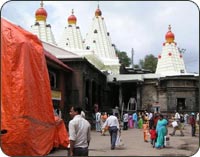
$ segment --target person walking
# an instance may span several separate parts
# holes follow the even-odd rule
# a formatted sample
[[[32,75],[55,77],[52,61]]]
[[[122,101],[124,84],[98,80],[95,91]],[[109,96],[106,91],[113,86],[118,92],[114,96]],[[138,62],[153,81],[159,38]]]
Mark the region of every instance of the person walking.
[[[108,117],[106,112],[104,112],[103,114],[102,112],[101,119],[101,126],[102,130],[101,134],[104,135],[105,135],[105,133],[108,129],[108,127],[104,129],[103,130],[103,126],[105,122]]]
[[[191,129],[192,136],[195,136],[196,129],[196,125],[195,114],[193,113],[191,113],[190,121]]]
[[[144,142],[148,142],[148,138],[149,128],[148,117],[147,116],[143,116],[143,124],[142,125],[144,137]]]
[[[133,120],[132,115],[133,114],[129,114],[128,119],[128,126],[129,128],[133,128],[133,121],[132,118]]]
[[[84,118],[81,115],[82,108],[77,106],[78,107],[74,106],[76,107],[71,107],[70,112],[70,118],[71,116],[72,120],[71,119],[68,126],[69,128],[70,148],[69,153],[70,156],[88,156],[89,152],[89,150],[88,149],[91,138],[91,126],[89,122]]]
[[[156,137],[157,137],[156,130],[154,126],[152,126],[152,127],[149,131],[150,135],[151,143],[154,149],[155,145]]]
[[[182,130],[183,130],[183,126],[185,126],[181,124],[180,119],[180,114],[176,111],[175,110],[176,114],[175,112],[175,118],[174,116],[176,123],[177,121],[178,126],[177,127],[173,127],[173,132],[168,135],[174,136],[177,129],[178,130],[179,129],[182,137],[183,135],[184,137],[184,134]]]
[[[138,125],[137,127],[138,123],[138,119],[137,112],[134,112],[132,116],[133,120],[133,128],[138,128]]]
[[[142,129],[143,121],[143,119],[141,115],[139,115],[138,126],[139,129]]]
[[[159,117],[159,119],[157,123],[156,129],[157,137],[155,147],[159,149],[163,148],[164,146],[164,138],[167,134],[167,127],[168,121],[165,119],[164,119],[162,114],[160,114]]]
[[[115,148],[116,141],[117,137],[118,130],[120,130],[119,126],[119,122],[117,117],[115,116],[117,115],[110,115],[106,120],[102,128],[103,129],[105,129],[107,126],[109,129],[109,131],[111,139],[110,138],[111,144],[111,150],[114,150]]]
[[[188,113],[184,113],[184,125],[187,125],[188,123],[188,117],[189,117]]]
[[[95,115],[96,125],[96,130],[97,132],[101,132],[101,114],[98,110],[98,113],[97,111]]]
[[[184,115],[182,114],[180,114],[180,126],[182,129],[183,130],[185,126],[184,124],[185,120],[184,119]]]
[[[126,110],[123,116],[123,130],[128,130],[128,122],[129,116],[127,111]]]

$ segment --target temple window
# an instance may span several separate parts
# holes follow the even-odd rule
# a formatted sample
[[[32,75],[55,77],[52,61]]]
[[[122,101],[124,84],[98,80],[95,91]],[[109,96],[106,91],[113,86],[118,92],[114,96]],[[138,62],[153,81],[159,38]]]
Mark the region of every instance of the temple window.
[[[39,22],[35,22],[35,26],[39,26],[40,25]]]
[[[181,68],[180,73],[185,73],[183,69],[182,70]]]
[[[47,24],[46,27],[50,27],[51,29],[51,25],[49,24]]]

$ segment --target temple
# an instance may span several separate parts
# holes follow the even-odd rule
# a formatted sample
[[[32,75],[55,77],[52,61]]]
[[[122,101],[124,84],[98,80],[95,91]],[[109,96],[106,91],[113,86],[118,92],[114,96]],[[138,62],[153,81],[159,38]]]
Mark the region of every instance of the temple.
[[[72,74],[66,73],[58,71],[51,67],[49,68],[49,72],[53,79],[52,84],[52,91],[60,92],[59,102],[55,102],[64,107],[70,104],[83,104],[83,108],[90,114],[93,108],[93,104],[97,104],[106,111],[117,106],[121,109],[125,109],[130,111],[128,104],[130,97],[133,97],[136,101],[135,109],[140,110],[146,109],[149,110],[154,110],[154,112],[165,112],[177,110],[182,111],[195,111],[198,107],[198,74],[187,73],[186,70],[183,58],[183,53],[177,46],[174,33],[171,30],[171,26],[168,27],[168,31],[165,35],[165,41],[163,44],[162,50],[158,57],[156,72],[154,73],[147,69],[140,69],[132,68],[133,71],[128,70],[123,72],[122,65],[120,68],[120,63],[115,51],[115,47],[112,43],[110,34],[107,30],[105,20],[98,5],[93,17],[91,25],[84,39],[82,37],[80,28],[77,24],[77,19],[73,9],[67,20],[67,24],[64,28],[63,33],[57,46],[50,28],[46,23],[47,13],[43,7],[42,2],[40,7],[36,12],[36,21],[35,25],[31,27],[42,41],[44,49],[53,55],[63,63],[73,69]]]
[[[172,32],[171,30],[171,26],[169,25],[168,31],[165,36],[166,41],[163,44],[162,52],[161,53],[158,57],[158,61],[157,65],[156,74],[167,75],[182,74],[186,73],[186,70],[182,54],[181,53],[177,46],[177,44],[178,43],[174,42],[175,36]]]
[[[53,34],[51,30],[51,25],[46,23],[47,15],[48,15],[46,10],[43,7],[43,1],[41,1],[40,6],[40,8],[36,10],[35,15],[35,20],[36,18],[35,24],[31,26],[31,30],[30,30],[32,33],[37,35],[40,39],[40,40],[56,45],[55,39]]]
[[[88,33],[87,34],[85,40],[86,49],[91,50],[93,50],[96,55],[100,57],[100,58],[103,62],[105,66],[105,69],[103,70],[109,70],[113,73],[119,73],[119,66],[120,68],[119,60],[116,54],[114,46],[111,41],[110,33],[108,32],[107,31],[107,30],[104,18],[102,16],[102,12],[99,7],[99,4],[95,12],[95,16],[93,18],[91,26]]]
[[[74,12],[72,9],[72,15],[68,17],[68,23],[67,27],[66,25],[62,34],[62,36],[58,44],[61,47],[68,50],[83,50],[84,48],[83,40],[81,34],[80,27],[76,25],[77,21],[77,19],[75,15],[74,16]]]

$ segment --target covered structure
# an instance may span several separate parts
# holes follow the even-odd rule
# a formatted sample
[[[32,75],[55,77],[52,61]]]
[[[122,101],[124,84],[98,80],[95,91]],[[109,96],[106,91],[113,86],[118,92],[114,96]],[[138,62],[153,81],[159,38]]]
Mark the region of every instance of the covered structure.
[[[55,147],[67,147],[69,143],[68,134],[62,119],[54,116],[51,95],[51,91],[48,71],[42,44],[38,37],[24,30],[20,27],[13,24],[2,18],[1,19],[1,36],[2,40],[1,55],[1,63],[2,67],[1,76],[1,128],[7,130],[7,133],[1,137],[1,147],[5,154],[12,156],[39,156],[46,155]],[[52,59],[46,52],[47,58]]]

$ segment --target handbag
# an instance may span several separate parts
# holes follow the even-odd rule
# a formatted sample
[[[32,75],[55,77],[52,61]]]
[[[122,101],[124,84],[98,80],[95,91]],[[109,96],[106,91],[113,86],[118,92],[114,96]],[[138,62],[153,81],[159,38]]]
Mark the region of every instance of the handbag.
[[[170,145],[169,140],[170,142],[170,137],[168,136],[164,136],[164,146],[169,146]]]
[[[116,141],[115,145],[117,146],[115,147],[122,148],[124,147],[124,144],[121,138],[122,137],[118,135]]]
[[[172,125],[174,128],[178,126],[178,125],[177,121],[173,121],[172,124]]]

